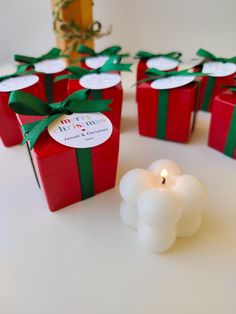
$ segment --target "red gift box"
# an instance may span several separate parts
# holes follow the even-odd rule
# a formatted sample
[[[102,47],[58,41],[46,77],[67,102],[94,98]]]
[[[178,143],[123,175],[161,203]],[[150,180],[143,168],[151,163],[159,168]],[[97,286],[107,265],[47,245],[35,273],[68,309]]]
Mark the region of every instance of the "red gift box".
[[[196,110],[192,110],[197,106],[198,83],[196,81],[180,87],[169,89],[158,90],[151,87],[149,81],[138,85],[138,117],[139,133],[145,136],[180,142],[187,142],[193,129],[195,120]]]
[[[207,111],[212,111],[212,106],[214,99],[214,97],[223,92],[227,90],[226,89],[222,89],[222,85],[233,85],[234,83],[234,78],[235,74],[232,74],[232,75],[221,77],[205,76],[201,78],[200,83],[199,98],[199,102],[198,106],[200,110]]]
[[[211,147],[217,150],[234,159],[236,159],[236,93],[231,91],[227,91],[222,93],[215,97],[213,102],[211,120],[209,133],[208,144]]]
[[[21,143],[23,139],[21,129],[15,113],[9,108],[8,103],[9,97],[11,92],[0,92],[0,136],[4,145],[8,147],[19,144]],[[40,82],[38,80],[38,82],[31,86],[21,89],[22,91],[27,92],[33,95],[42,99],[46,99],[45,98],[42,86]]]
[[[112,110],[102,113],[107,116],[111,121],[114,127],[120,130],[121,117],[122,107],[123,95],[123,91],[122,84],[120,83],[115,86],[108,88],[100,90],[91,90],[91,97],[94,99],[110,99],[114,100],[112,102],[109,106]],[[68,85],[68,93],[69,95],[74,92],[78,90],[84,89],[80,84],[79,80],[69,80]]]
[[[37,72],[35,73],[39,76],[41,84],[44,88],[45,93],[47,101],[50,102],[56,102],[60,101],[64,99],[68,96],[67,87],[67,81],[66,79],[59,81],[55,81],[55,79],[59,76],[63,75],[68,74],[68,70],[64,70],[57,73],[51,74],[41,73]]]
[[[113,132],[109,139],[100,145],[87,149],[77,149],[65,146],[57,142],[45,131],[41,134],[34,147],[31,153],[32,160],[39,183],[44,193],[49,207],[51,211],[55,211],[59,209],[114,187],[115,186],[119,147],[119,132],[113,127]],[[37,119],[27,116],[17,115],[21,124],[29,123]]]

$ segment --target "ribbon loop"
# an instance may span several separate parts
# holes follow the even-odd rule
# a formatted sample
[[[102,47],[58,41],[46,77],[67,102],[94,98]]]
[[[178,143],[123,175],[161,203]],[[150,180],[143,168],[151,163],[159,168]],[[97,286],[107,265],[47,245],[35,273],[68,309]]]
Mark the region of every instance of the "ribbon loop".
[[[158,53],[156,54],[141,50],[136,53],[135,58],[143,60],[152,58],[157,57],[164,57],[174,61],[181,61],[179,60],[182,55],[182,53],[175,51],[170,52],[165,54]]]
[[[23,55],[15,54],[14,56],[14,60],[21,63],[25,64],[27,70],[27,67],[34,67],[35,63],[42,61],[47,60],[57,59],[61,57],[66,57],[66,56],[61,54],[61,50],[58,48],[53,48],[48,52],[38,57],[32,57]]]
[[[89,47],[84,45],[80,45],[77,51],[80,53],[88,55],[85,57],[83,57],[78,60],[83,61],[88,57],[105,56],[114,56],[114,55],[122,57],[128,56],[126,55],[128,54],[118,55],[119,50],[120,52],[122,48],[123,47],[116,45],[112,46],[98,52],[97,52],[93,49]]]
[[[197,55],[207,60],[223,62],[229,62],[236,63],[236,56],[229,58],[218,57],[213,54],[210,52],[204,49],[200,48],[197,52]]]
[[[165,78],[173,76],[198,76],[196,77],[203,76],[208,76],[208,74],[200,72],[189,72],[189,70],[187,69],[179,71],[169,71],[167,72],[161,71],[155,68],[151,68],[145,71],[145,75],[146,73],[148,76],[148,77],[137,82],[136,84],[140,84],[145,82],[152,81],[163,78]]]

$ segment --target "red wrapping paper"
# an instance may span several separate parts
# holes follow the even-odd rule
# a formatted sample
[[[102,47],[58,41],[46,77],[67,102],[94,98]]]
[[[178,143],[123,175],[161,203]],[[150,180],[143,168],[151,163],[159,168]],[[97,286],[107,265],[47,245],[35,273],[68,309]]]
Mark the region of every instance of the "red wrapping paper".
[[[194,118],[197,110],[193,110],[196,105],[198,86],[198,82],[192,82],[190,84],[176,88],[169,89],[168,106],[166,124],[166,140],[181,142],[186,142],[188,141],[193,128]],[[158,100],[159,90],[150,87],[151,82],[145,82],[137,86],[138,92],[138,119],[139,133],[145,136],[157,138],[157,132]]]
[[[8,103],[9,97],[11,92],[0,92],[0,136],[4,145],[7,147],[13,146],[21,143],[23,139],[20,125],[17,119],[15,112],[14,112],[9,108]],[[38,82],[31,86],[23,89],[21,90],[23,91],[31,94],[42,99],[45,99],[45,97],[43,89],[41,84],[39,80]]]
[[[228,76],[222,77],[216,77],[214,86],[210,101],[209,102],[207,111],[210,111],[211,113],[213,103],[214,101],[214,97],[227,90],[220,87],[223,85],[234,85],[235,81],[234,80],[235,74],[233,74]],[[208,79],[210,79],[206,76],[202,76],[200,80],[199,99],[198,108],[203,110],[203,100],[206,89]]]
[[[215,97],[212,106],[212,112],[209,132],[208,143],[209,146],[223,153],[224,153],[227,138],[233,112],[235,108],[236,104],[236,92],[227,91],[222,93]],[[232,157],[232,158],[236,160],[236,148]]]
[[[111,99],[113,100],[111,104],[109,106],[111,109],[111,111],[105,112],[102,113],[107,116],[111,121],[114,127],[120,130],[121,118],[122,109],[123,93],[122,84],[120,83],[115,86],[110,88],[108,88],[101,90],[102,94],[102,99]],[[84,88],[80,85],[79,80],[69,80],[68,85],[68,93],[69,95],[74,92],[78,90],[83,89]]]
[[[31,153],[32,158],[40,186],[46,198],[50,210],[54,211],[74,203],[80,201],[82,197],[81,190],[81,186],[76,157],[76,149],[62,145],[51,138],[47,131],[44,131],[40,136]],[[92,148],[92,165],[94,188],[94,195],[115,187],[119,148],[119,132],[113,127],[113,132],[110,138],[102,144]],[[18,115],[18,118],[21,124],[28,123],[37,120],[33,117]]]

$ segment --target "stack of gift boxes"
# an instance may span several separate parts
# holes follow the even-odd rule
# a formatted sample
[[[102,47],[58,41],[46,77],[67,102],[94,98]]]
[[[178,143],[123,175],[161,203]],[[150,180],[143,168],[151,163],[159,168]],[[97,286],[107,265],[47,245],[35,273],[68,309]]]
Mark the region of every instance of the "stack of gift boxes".
[[[98,52],[81,44],[78,50],[82,55],[81,66],[66,66],[65,56],[56,47],[38,58],[19,55],[15,55],[15,59],[18,63],[15,73],[0,78],[0,136],[5,146],[13,146],[22,142],[28,145],[31,159],[39,184],[46,197],[50,210],[54,211],[114,187],[116,178],[119,149],[119,141],[123,95],[120,71],[130,71],[131,64],[123,62],[123,58],[129,55],[120,53],[121,46],[113,46]],[[201,48],[197,53],[202,59],[195,67],[180,71],[181,53],[175,51],[164,54],[139,51],[134,58],[139,59],[137,70],[136,97],[138,109],[139,134],[159,139],[180,142],[187,142],[193,132],[196,115],[199,109],[211,112],[211,120],[208,145],[236,159],[236,113],[235,109],[236,91],[234,80],[236,69],[236,58],[219,58]]]

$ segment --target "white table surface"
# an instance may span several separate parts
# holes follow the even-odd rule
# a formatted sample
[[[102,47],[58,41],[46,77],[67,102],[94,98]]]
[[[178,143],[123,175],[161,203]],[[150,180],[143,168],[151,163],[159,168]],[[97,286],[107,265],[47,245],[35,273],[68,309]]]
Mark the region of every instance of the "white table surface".
[[[189,144],[181,144],[142,137],[137,134],[137,115],[133,89],[129,87],[134,80],[134,75],[128,74],[124,76],[125,94],[118,175],[117,182],[127,170],[137,167],[145,167],[154,160],[162,158],[173,159],[183,168],[184,172],[197,176],[207,184],[209,191],[209,201],[206,207],[202,227],[193,238],[178,240],[169,252],[163,255],[155,255],[148,252],[140,245],[135,232],[123,225],[119,216],[120,196],[117,188],[106,192],[53,213],[48,210],[44,197],[36,183],[25,147],[6,148],[0,143],[0,268],[0,314],[175,314],[236,314],[236,162],[207,146],[209,114],[200,112],[195,131]]]

